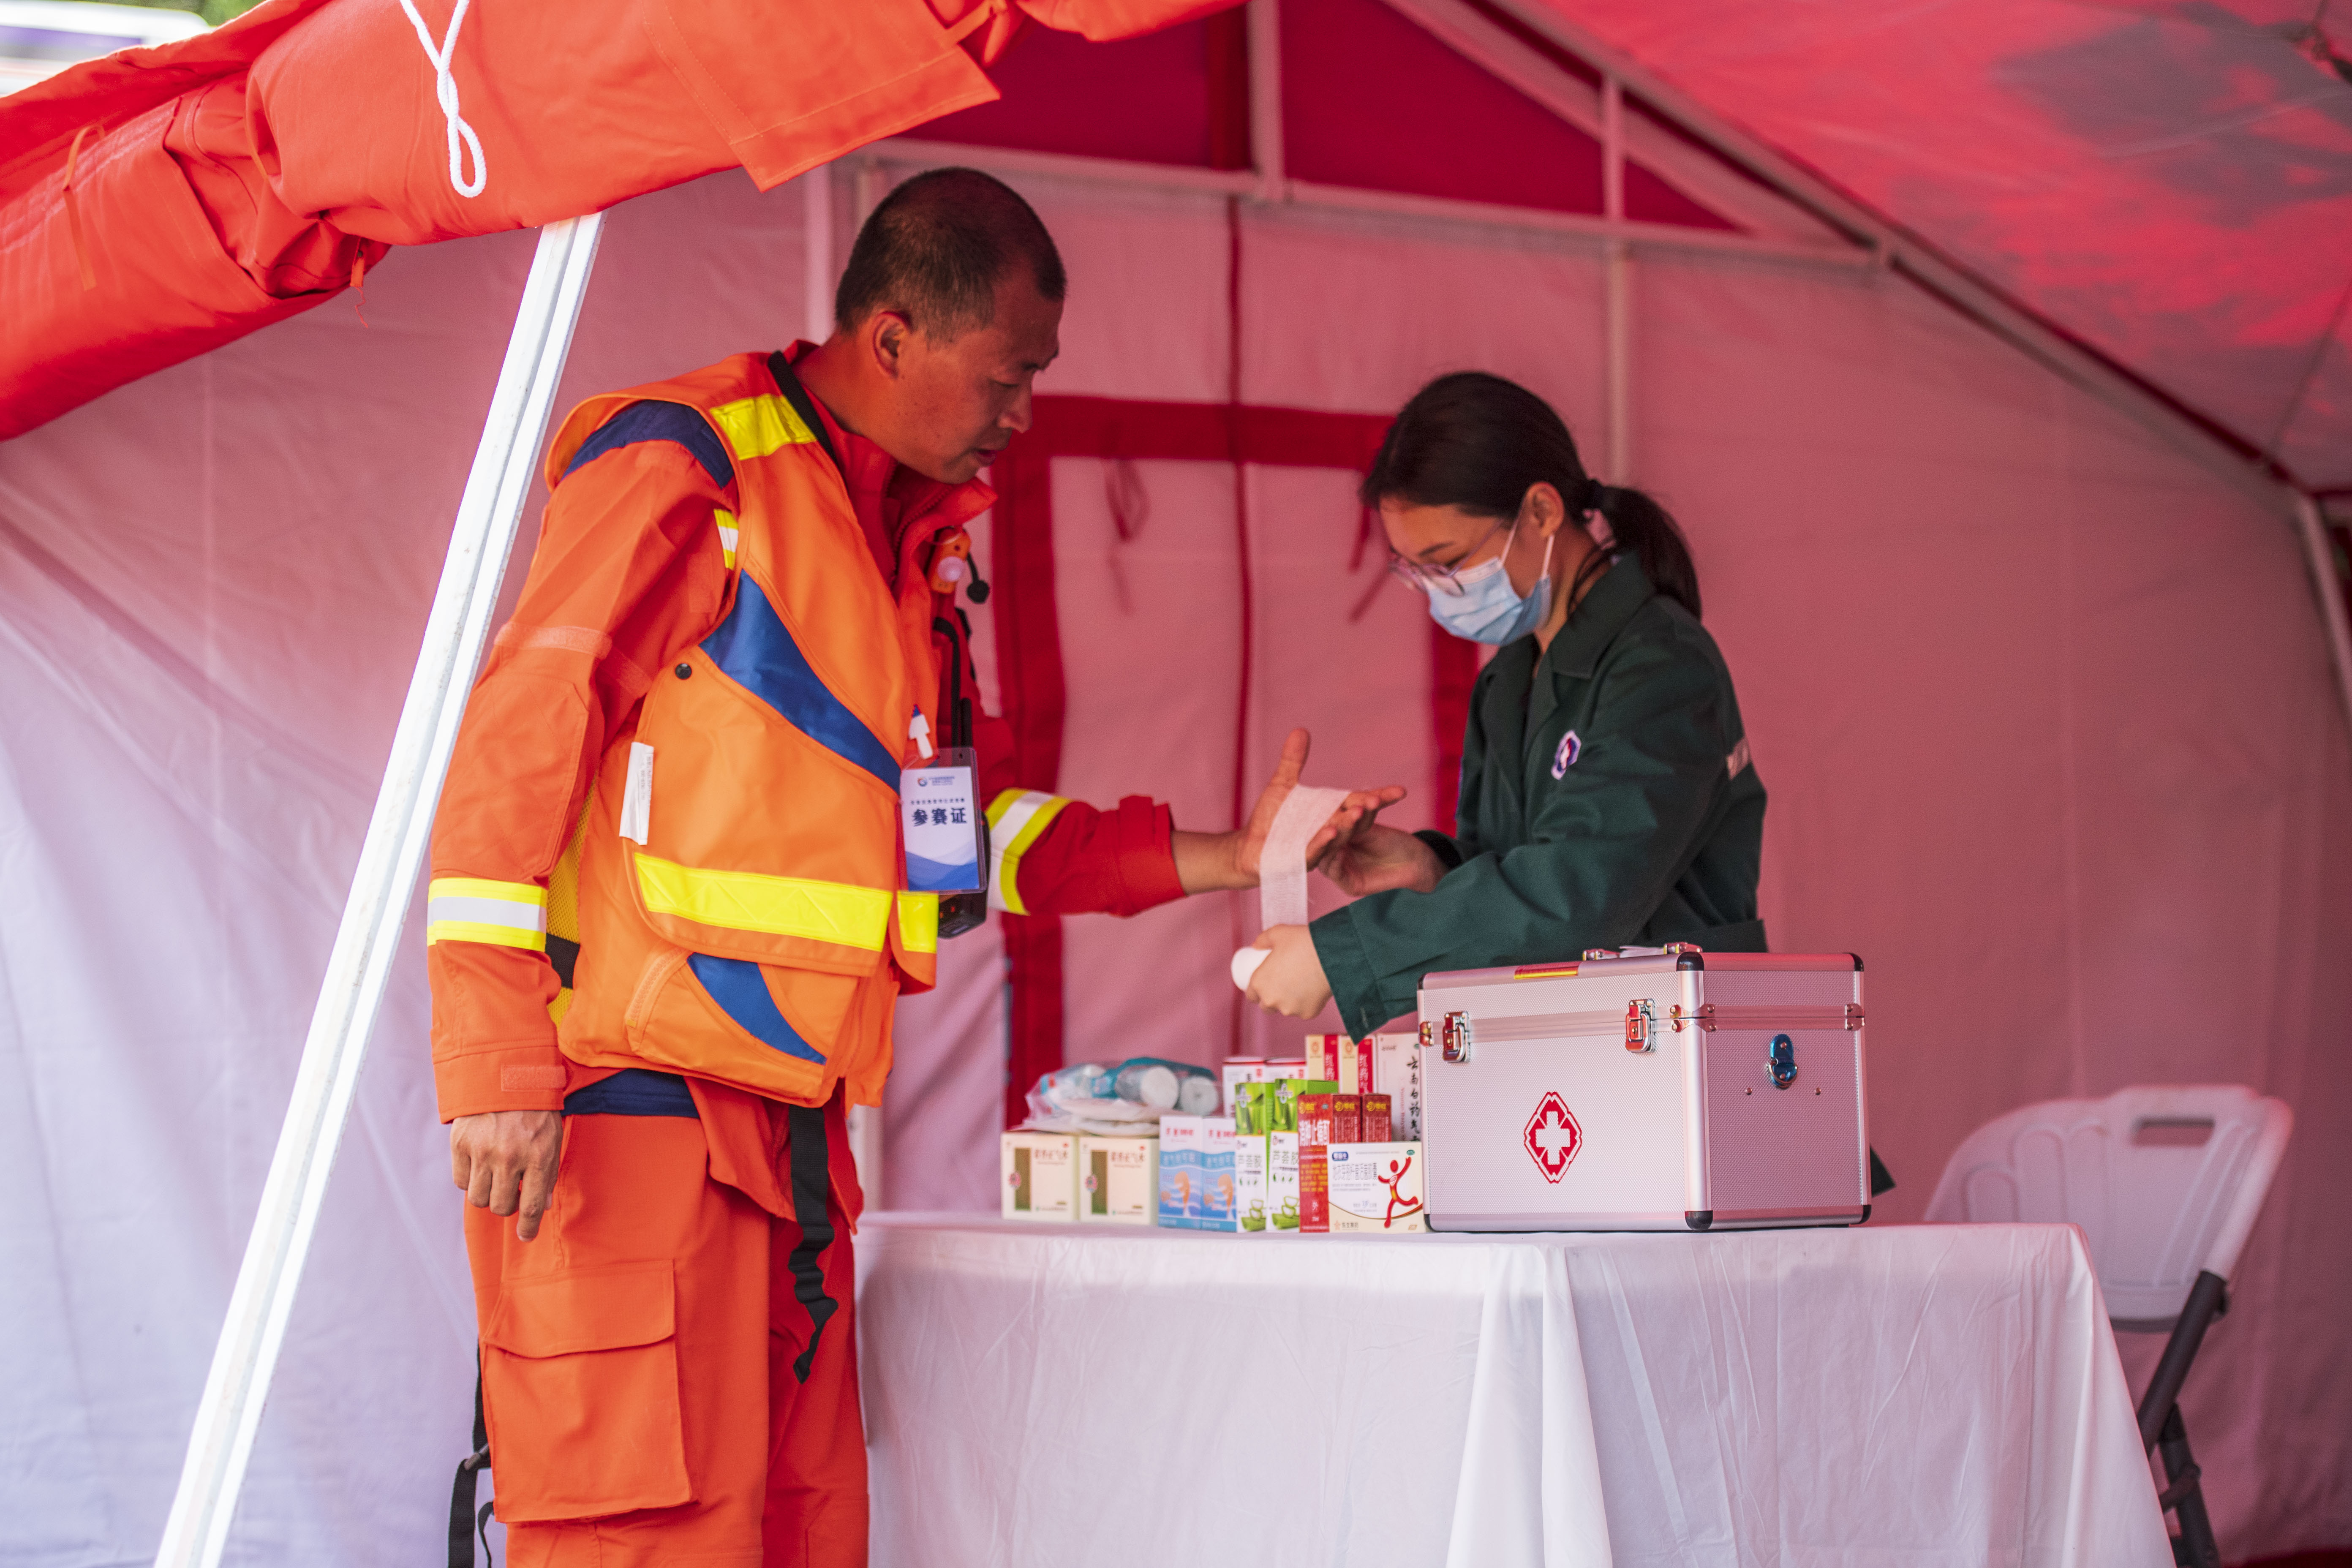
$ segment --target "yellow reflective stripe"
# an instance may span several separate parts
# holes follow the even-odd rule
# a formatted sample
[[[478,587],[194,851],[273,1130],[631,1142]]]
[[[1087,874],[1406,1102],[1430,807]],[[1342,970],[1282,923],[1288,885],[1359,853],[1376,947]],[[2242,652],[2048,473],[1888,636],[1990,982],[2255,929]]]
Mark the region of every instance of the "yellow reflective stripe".
[[[902,943],[911,952],[937,952],[940,894],[902,891],[897,895],[898,913]]]
[[[812,442],[815,437],[784,397],[777,394],[757,395],[716,406],[709,411],[712,419],[719,426],[737,458],[749,459],[768,456],[784,446]]]
[[[428,900],[448,898],[503,900],[545,907],[548,901],[546,889],[538,884],[462,878],[436,878],[428,885]]]
[[[735,515],[723,509],[714,509],[714,516],[722,544],[725,568],[731,571],[736,566],[739,530]]]
[[[545,936],[543,931],[509,925],[457,920],[431,921],[427,927],[427,945],[445,941],[467,941],[545,952]]]
[[[686,867],[639,852],[635,857],[639,890],[648,910],[716,927],[791,936],[880,952],[887,947],[893,893],[864,887],[739,871],[721,871]]]
[[[1020,858],[1069,803],[1067,799],[1039,792],[1010,790],[1001,794],[985,813],[992,828],[990,896],[992,906],[1017,915],[1030,912],[1020,899],[1017,882]]]

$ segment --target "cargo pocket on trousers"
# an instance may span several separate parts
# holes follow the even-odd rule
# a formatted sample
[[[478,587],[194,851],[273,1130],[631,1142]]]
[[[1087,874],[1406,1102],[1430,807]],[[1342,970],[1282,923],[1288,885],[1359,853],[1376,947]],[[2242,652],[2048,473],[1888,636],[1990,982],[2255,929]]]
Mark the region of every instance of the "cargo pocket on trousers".
[[[672,1265],[666,1259],[508,1281],[484,1339],[483,1373],[498,1518],[509,1523],[589,1518],[688,1502],[692,1496],[683,1449]]]

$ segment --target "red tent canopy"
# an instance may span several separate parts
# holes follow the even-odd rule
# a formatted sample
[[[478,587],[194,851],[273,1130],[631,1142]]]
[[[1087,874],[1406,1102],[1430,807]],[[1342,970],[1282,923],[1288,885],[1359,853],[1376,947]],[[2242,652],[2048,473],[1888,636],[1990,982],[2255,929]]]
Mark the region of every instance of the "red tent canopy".
[[[866,0],[854,5],[717,0],[683,9],[647,0],[559,6],[417,8],[342,0],[273,0],[215,33],[92,61],[0,101],[0,146],[19,149],[0,164],[0,300],[11,327],[0,353],[0,437],[16,435],[113,387],[320,303],[354,280],[390,247],[544,225],[740,163],[764,190],[869,141],[998,96],[984,69],[1031,18],[1096,39],[1126,37],[1217,9],[1231,0]]]

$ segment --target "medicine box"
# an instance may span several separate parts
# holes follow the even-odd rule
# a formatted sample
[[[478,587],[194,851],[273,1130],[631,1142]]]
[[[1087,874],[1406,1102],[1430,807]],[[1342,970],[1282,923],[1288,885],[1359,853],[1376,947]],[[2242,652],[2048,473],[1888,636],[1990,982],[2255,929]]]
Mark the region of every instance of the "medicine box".
[[[1336,1081],[1344,1088],[1349,1086],[1350,1080],[1341,1075],[1341,1060],[1343,1052],[1351,1043],[1347,1036],[1340,1034],[1315,1034],[1305,1037],[1304,1056],[1309,1076],[1317,1079]]]
[[[1391,1100],[1392,1137],[1402,1142],[1423,1138],[1422,1060],[1417,1032],[1389,1032],[1369,1037],[1373,1059],[1371,1092],[1388,1095]]]
[[[1420,1142],[1334,1143],[1327,1152],[1329,1229],[1334,1233],[1392,1234],[1427,1231],[1422,1147]]]
[[[1300,1219],[1300,1195],[1298,1135],[1296,1131],[1276,1131],[1266,1135],[1266,1197],[1269,1234],[1297,1234]]]
[[[1231,1117],[1162,1116],[1161,1120],[1159,1194],[1159,1222],[1161,1226],[1228,1231],[1238,1230],[1234,1174],[1235,1133]]]
[[[1333,1135],[1332,1093],[1318,1091],[1300,1094],[1297,1100],[1297,1117],[1300,1232],[1307,1235],[1329,1231],[1328,1170],[1328,1150]]]
[[[1080,1135],[1077,1142],[1078,1184],[1077,1218],[1082,1222],[1152,1226],[1157,1224],[1160,1157],[1160,1140],[1155,1137],[1119,1137]]]
[[[1223,1099],[1220,1108],[1222,1114],[1232,1115],[1238,1110],[1241,1084],[1264,1080],[1267,1076],[1267,1060],[1262,1058],[1234,1058],[1226,1060],[1222,1066]]]
[[[1076,1218],[1076,1134],[1015,1131],[1002,1134],[1002,1214],[1008,1219],[1067,1222]]]
[[[1269,1212],[1267,1205],[1268,1134],[1236,1132],[1234,1147],[1234,1199],[1238,1230],[1244,1235],[1263,1236],[1269,1233]]]

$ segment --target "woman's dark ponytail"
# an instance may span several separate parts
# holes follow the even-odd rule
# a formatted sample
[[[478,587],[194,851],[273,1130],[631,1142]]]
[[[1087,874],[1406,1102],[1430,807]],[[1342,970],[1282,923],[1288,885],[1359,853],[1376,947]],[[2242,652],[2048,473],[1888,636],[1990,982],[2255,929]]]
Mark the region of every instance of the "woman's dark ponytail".
[[[1700,592],[1694,561],[1677,523],[1664,507],[1645,492],[1629,488],[1602,486],[1597,510],[1607,521],[1617,550],[1632,550],[1656,593],[1679,602],[1696,619],[1702,616]]]
[[[1617,551],[1632,551],[1657,593],[1681,603],[1695,617],[1700,615],[1700,592],[1694,562],[1677,524],[1659,503],[1641,490],[1596,483],[1586,474],[1571,436],[1556,412],[1538,395],[1499,376],[1467,371],[1436,378],[1413,396],[1392,424],[1360,490],[1368,508],[1392,497],[1419,506],[1454,506],[1470,513],[1507,520],[1516,516],[1528,489],[1539,481],[1551,483],[1579,522],[1586,511],[1596,510],[1607,521]],[[1601,552],[1587,560],[1568,593],[1571,602],[1589,581],[1605,572],[1612,556]]]

